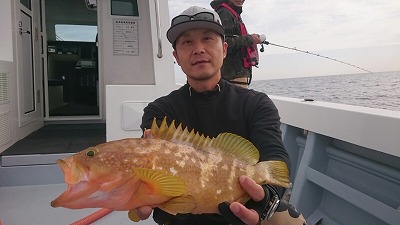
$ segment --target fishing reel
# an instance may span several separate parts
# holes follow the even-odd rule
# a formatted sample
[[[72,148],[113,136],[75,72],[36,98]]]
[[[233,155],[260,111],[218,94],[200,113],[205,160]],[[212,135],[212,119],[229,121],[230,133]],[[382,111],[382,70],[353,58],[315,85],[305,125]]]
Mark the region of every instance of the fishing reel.
[[[264,45],[262,44],[264,44],[268,45],[269,43],[270,42],[266,41],[266,35],[265,34],[261,34],[260,36],[261,44],[260,52],[264,52]]]

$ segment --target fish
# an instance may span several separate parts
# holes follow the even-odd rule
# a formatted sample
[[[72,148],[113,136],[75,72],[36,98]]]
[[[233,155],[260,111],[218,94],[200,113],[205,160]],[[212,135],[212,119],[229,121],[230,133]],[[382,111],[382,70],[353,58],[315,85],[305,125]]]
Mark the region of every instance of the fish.
[[[137,208],[143,206],[157,207],[173,215],[180,213],[185,214],[219,213],[218,204],[222,202],[237,202],[245,203],[250,199],[249,195],[243,190],[239,182],[239,177],[245,175],[253,179],[259,184],[271,184],[288,188],[290,183],[287,165],[282,161],[259,161],[259,151],[251,142],[240,136],[232,133],[221,133],[216,137],[210,137],[193,130],[190,131],[181,124],[176,127],[174,119],[168,126],[165,116],[159,127],[154,117],[151,128],[151,138],[127,138],[103,143],[83,150],[71,156],[56,161],[64,175],[64,180],[67,186],[66,190],[50,203],[52,207],[63,207],[71,209],[94,208],[106,208],[119,211],[128,211],[128,217],[135,222],[140,221],[135,213]]]

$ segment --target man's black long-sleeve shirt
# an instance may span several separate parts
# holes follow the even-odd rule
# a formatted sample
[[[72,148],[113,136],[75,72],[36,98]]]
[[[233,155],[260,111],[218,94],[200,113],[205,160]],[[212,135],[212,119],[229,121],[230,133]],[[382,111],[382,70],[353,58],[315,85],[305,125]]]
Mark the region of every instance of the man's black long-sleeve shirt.
[[[280,127],[280,118],[277,108],[269,97],[264,93],[230,84],[226,81],[221,79],[218,86],[212,91],[197,93],[187,84],[165,96],[157,99],[145,108],[141,126],[142,130],[151,128],[153,117],[157,119],[159,125],[165,116],[169,125],[174,119],[176,124],[180,123],[190,131],[194,128],[194,131],[209,137],[215,137],[219,134],[225,132],[233,133],[242,136],[254,144],[260,152],[260,161],[273,160],[279,160],[284,161],[290,169],[289,157],[283,145]],[[276,187],[278,194],[282,197],[285,188]]]

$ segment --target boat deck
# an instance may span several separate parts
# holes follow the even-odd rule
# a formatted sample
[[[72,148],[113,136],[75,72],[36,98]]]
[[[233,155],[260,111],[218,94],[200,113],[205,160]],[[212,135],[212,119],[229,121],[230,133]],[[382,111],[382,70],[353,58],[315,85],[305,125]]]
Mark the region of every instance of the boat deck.
[[[55,162],[56,158],[61,158],[92,146],[106,141],[106,126],[102,123],[94,123],[92,124],[49,124],[34,132],[16,143],[5,151],[0,154],[1,161],[0,174],[0,220],[4,225],[35,224],[51,225],[56,224],[70,224],[100,209],[86,209],[74,210],[62,208],[52,208],[49,203],[66,189],[66,185],[62,181],[62,175]],[[133,222],[129,220],[127,211],[114,211],[93,223],[93,225],[100,224],[104,225],[111,224],[132,224]],[[136,224],[141,225],[153,225],[155,224],[151,218]]]
[[[56,198],[61,193],[65,190],[65,184],[50,184],[48,185],[34,185],[20,186],[0,187],[0,219],[4,225],[35,224],[51,225],[58,224],[70,224],[98,210],[99,209],[86,209],[74,210],[62,208],[52,208],[49,203]],[[127,211],[114,211],[91,224],[96,225],[118,224],[125,225],[132,224],[133,222],[129,220]],[[150,219],[140,224],[147,225],[153,224]]]
[[[105,123],[93,123],[91,124],[49,124],[32,133],[23,139],[17,142],[9,148],[0,154],[0,156],[43,154],[72,153],[74,153],[84,149],[90,146],[105,142],[106,138],[106,127]]]

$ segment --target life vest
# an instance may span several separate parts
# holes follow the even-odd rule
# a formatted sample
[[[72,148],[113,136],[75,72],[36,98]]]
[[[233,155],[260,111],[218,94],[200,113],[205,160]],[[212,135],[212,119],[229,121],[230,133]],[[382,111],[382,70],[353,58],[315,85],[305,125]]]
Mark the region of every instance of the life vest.
[[[256,45],[253,45],[243,50],[244,52],[243,65],[245,68],[249,68],[253,66],[257,67],[259,60],[258,50]],[[241,18],[237,13],[237,12],[232,9],[228,4],[224,3],[221,4],[214,10],[217,11],[219,7],[223,7],[227,9],[234,15],[238,22],[239,22],[240,26],[241,35],[248,35],[248,33],[244,23],[243,22]]]

